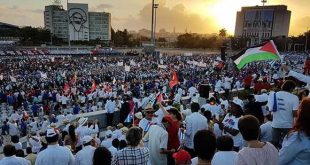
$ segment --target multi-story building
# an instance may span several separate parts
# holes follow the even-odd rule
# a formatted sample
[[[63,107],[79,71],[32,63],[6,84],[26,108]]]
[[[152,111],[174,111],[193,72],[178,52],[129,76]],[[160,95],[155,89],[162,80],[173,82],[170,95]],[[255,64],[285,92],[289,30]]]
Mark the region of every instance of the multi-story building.
[[[237,12],[236,22],[235,29],[235,37],[241,37],[250,39],[250,45],[256,44],[264,40],[269,39],[272,37],[284,36],[288,36],[290,23],[291,11],[287,10],[287,6],[283,5],[275,5],[273,6],[260,6],[242,7],[241,11]]]
[[[53,35],[66,41],[68,41],[69,36],[71,41],[86,41],[99,39],[100,40],[107,41],[111,40],[111,14],[104,12],[88,12],[88,4],[70,3],[68,5],[68,10],[63,10],[62,6],[54,5],[45,6],[44,17],[44,24],[45,28],[50,30]]]

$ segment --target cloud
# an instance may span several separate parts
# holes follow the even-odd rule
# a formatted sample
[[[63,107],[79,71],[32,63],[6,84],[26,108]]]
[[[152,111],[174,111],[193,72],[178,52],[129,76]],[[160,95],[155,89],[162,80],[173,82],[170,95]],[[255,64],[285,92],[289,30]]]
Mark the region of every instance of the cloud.
[[[291,24],[290,29],[290,34],[297,35],[301,34],[305,32],[306,32],[308,26],[310,29],[310,16],[306,16],[306,17],[299,18],[294,20],[295,19],[291,20],[290,26]]]
[[[107,4],[99,4],[97,7],[97,9],[109,9],[115,7],[113,5]]]
[[[164,28],[168,31],[173,31],[174,27],[177,32],[185,32],[186,28],[188,32],[199,33],[210,33],[214,32],[215,26],[211,24],[212,20],[211,18],[204,18],[197,14],[190,13],[187,9],[183,4],[177,4],[171,8],[166,5],[166,1],[163,0],[159,2],[159,7],[157,10],[157,25],[156,29],[158,30]],[[132,18],[131,16],[128,20],[121,27],[127,27],[127,29],[140,29],[144,28],[151,29],[151,4],[149,3],[144,6],[140,11],[137,17]]]
[[[33,9],[29,10],[26,11],[28,11],[39,14],[43,14],[44,10],[43,12],[43,9]]]
[[[36,27],[44,25],[43,24],[43,20],[42,18],[43,14],[43,10],[42,9],[40,14],[39,11],[40,10],[32,9],[26,9],[20,8],[16,6],[9,7],[5,6],[0,6],[0,18],[1,22],[3,22],[20,26],[32,26]]]

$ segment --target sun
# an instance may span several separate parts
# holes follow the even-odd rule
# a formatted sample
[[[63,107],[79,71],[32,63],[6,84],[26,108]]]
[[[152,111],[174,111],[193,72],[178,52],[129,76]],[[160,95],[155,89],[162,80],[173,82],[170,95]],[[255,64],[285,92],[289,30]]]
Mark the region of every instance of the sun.
[[[206,4],[202,7],[200,9],[203,16],[207,17],[212,19],[212,22],[218,30],[224,28],[227,30],[228,34],[233,35],[234,33],[235,27],[236,15],[237,11],[240,11],[242,6],[254,5],[253,2],[249,2],[244,0],[219,0],[211,2],[210,2]]]

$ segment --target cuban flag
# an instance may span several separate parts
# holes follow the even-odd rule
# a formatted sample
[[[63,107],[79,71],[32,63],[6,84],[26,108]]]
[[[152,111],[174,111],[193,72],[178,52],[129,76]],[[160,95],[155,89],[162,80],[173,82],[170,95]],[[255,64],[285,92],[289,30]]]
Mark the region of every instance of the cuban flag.
[[[135,104],[132,109],[125,120],[124,123],[127,123],[134,122],[134,114]]]
[[[149,123],[145,126],[144,131],[144,132],[148,132],[148,131],[152,124],[151,122],[147,122]]]

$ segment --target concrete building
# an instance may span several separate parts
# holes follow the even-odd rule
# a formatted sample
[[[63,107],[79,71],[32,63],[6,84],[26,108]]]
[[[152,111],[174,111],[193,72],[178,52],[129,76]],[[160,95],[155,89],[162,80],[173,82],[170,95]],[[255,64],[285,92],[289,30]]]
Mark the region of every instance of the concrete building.
[[[260,6],[242,7],[241,11],[237,12],[236,22],[235,29],[235,37],[241,37],[250,39],[250,45],[256,44],[264,40],[269,39],[272,37],[284,36],[288,36],[290,23],[291,11],[287,10],[287,6],[283,5],[276,5],[272,6]]]
[[[88,12],[88,4],[72,3],[68,3],[68,10],[64,10],[61,6],[53,5],[45,6],[44,17],[44,24],[45,28],[50,30],[52,34],[59,38],[63,39],[64,41],[68,41],[69,36],[71,41],[86,41],[99,39],[100,40],[107,41],[111,40],[111,14],[104,12]]]

